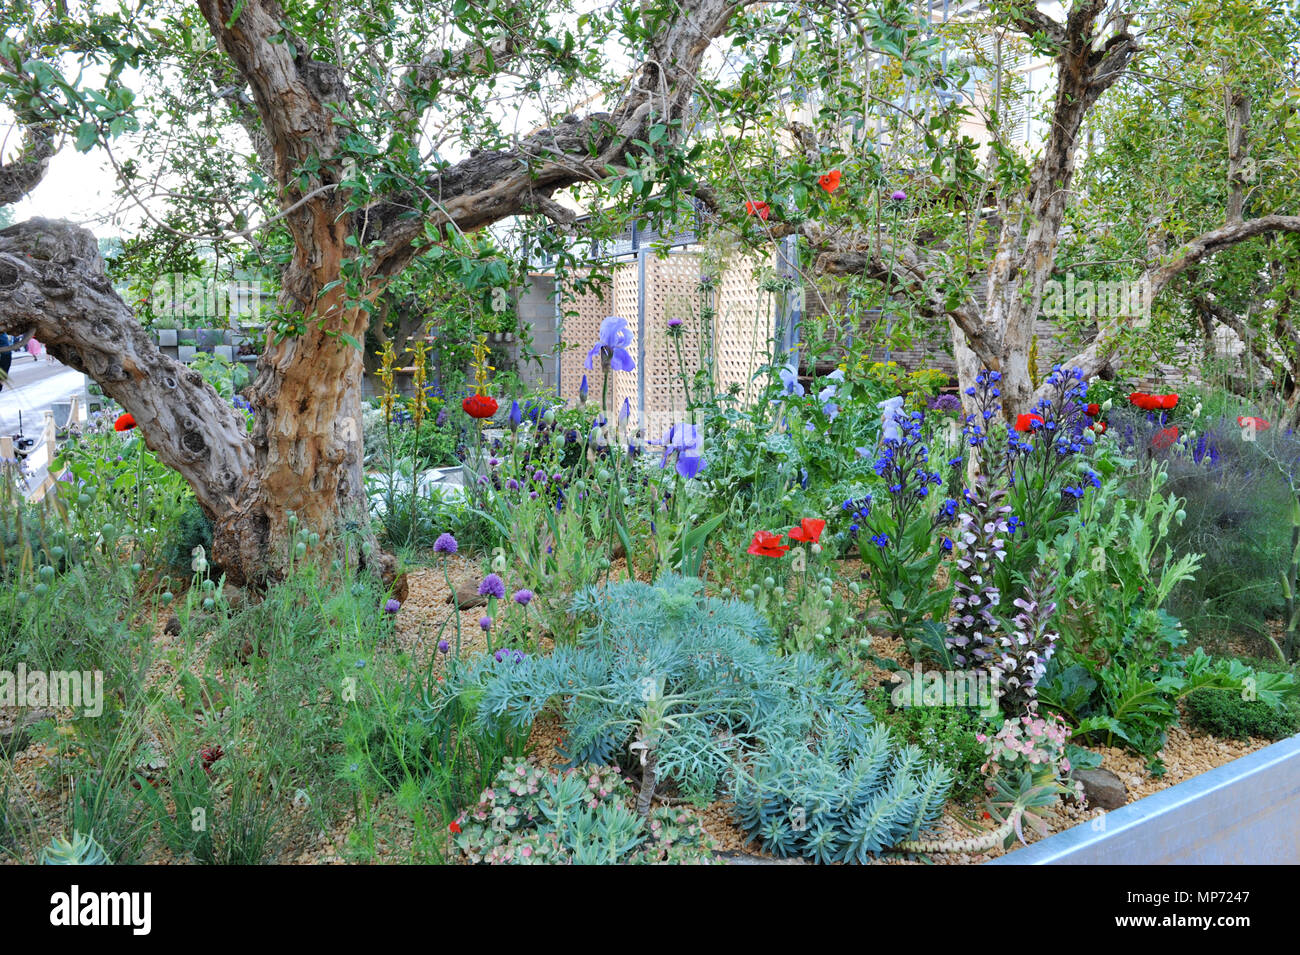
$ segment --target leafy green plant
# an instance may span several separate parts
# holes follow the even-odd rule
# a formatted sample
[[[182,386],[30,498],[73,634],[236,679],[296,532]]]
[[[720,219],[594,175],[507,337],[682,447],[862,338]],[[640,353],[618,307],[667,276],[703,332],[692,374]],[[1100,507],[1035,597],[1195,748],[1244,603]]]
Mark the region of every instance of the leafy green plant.
[[[1258,699],[1245,699],[1240,691],[1220,688],[1206,688],[1190,693],[1185,700],[1189,724],[1216,736],[1240,739],[1251,737],[1271,739],[1280,739],[1293,735],[1300,730],[1300,715],[1293,706],[1280,710]]]
[[[660,807],[644,819],[632,810],[633,790],[615,768],[586,766],[562,771],[542,769],[527,760],[508,758],[488,789],[484,790],[477,804],[461,813],[449,826],[454,846],[467,862],[494,864],[694,864],[711,862],[711,843],[698,821],[686,811]]]

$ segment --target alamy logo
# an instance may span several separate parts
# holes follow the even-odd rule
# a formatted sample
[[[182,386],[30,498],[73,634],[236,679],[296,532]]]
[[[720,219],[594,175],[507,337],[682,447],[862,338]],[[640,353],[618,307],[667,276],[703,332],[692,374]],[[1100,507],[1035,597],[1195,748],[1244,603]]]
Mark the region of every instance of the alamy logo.
[[[51,671],[29,670],[21,662],[15,671],[0,670],[0,708],[28,707],[33,708],[53,708],[64,707],[83,710],[83,716],[97,717],[103,713],[103,671]]]
[[[81,891],[75,883],[68,892],[58,892],[51,896],[50,924],[54,926],[130,926],[136,936],[148,935],[151,930],[151,892],[137,892]]]
[[[1054,318],[1068,317],[1115,318],[1141,319],[1143,325],[1150,317],[1150,301],[1144,281],[1110,281],[1076,280],[1072,273],[1067,273],[1065,282],[1053,279],[1045,282],[1041,308],[1043,315]]]
[[[891,692],[891,702],[897,708],[928,706],[975,707],[991,717],[998,713],[998,694],[988,670],[923,671],[917,663],[911,672],[901,670],[894,673],[895,682],[899,684]]]

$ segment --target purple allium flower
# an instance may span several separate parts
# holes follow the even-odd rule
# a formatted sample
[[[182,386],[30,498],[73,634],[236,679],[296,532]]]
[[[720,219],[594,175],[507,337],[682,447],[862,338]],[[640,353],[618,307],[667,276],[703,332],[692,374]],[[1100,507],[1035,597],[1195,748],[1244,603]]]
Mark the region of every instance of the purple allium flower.
[[[891,198],[896,201],[905,201],[907,197],[905,192],[901,190],[897,190],[892,193]]]
[[[530,491],[529,496],[530,500],[536,500],[539,496],[537,491]]]
[[[544,483],[546,481],[547,477],[546,473],[540,469],[534,471],[532,476],[533,480],[540,483]]]
[[[447,640],[444,639],[439,641],[437,648],[439,652],[445,654],[449,652],[450,646]]]
[[[616,316],[608,316],[602,321],[597,343],[588,353],[585,363],[586,370],[593,370],[593,360],[599,353],[603,367],[611,370],[630,371],[635,370],[635,363],[626,347],[632,342],[632,334],[626,320]]]
[[[401,602],[394,598],[389,598],[384,605],[384,610],[390,614],[395,614],[401,609]]]
[[[454,554],[458,552],[458,544],[454,536],[444,531],[436,540],[434,546],[435,553]]]
[[[479,625],[484,632],[490,630],[493,624],[493,619],[489,616],[482,616],[479,621]]]
[[[962,407],[960,399],[956,395],[944,393],[931,399],[928,404],[930,410],[942,412],[957,412],[961,411]]]
[[[500,462],[498,458],[493,457],[489,459],[489,466],[494,468],[499,466]]]
[[[513,596],[514,601],[522,606],[526,606],[534,597],[534,593],[528,589],[519,589]]]
[[[505,597],[505,588],[502,580],[496,573],[489,573],[484,579],[480,585],[478,591],[478,595],[494,597],[500,599]]]
[[[517,480],[513,478],[509,478],[506,483],[507,490],[518,490],[520,486]]]

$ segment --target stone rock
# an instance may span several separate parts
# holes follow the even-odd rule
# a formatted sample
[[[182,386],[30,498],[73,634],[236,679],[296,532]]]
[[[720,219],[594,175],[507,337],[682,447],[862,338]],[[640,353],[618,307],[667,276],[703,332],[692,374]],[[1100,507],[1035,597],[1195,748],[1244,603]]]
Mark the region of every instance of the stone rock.
[[[471,580],[466,580],[457,585],[454,596],[457,607],[462,610],[473,608],[487,604],[487,598],[478,594],[478,584]],[[452,597],[448,596],[447,603],[452,603]]]
[[[246,600],[245,593],[242,589],[230,583],[226,583],[223,588],[222,594],[224,603],[233,611],[238,611],[244,608]]]
[[[166,634],[175,636],[180,634],[181,630],[181,623],[178,616],[173,614],[168,619],[163,630]]]
[[[1107,769],[1097,769],[1077,770],[1072,773],[1072,777],[1083,785],[1088,805],[1110,811],[1120,808],[1128,803],[1128,791],[1120,777]]]

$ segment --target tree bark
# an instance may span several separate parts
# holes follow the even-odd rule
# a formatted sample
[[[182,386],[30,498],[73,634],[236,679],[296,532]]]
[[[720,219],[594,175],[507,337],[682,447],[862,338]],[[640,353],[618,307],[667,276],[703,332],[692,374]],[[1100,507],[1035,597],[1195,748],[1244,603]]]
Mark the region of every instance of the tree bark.
[[[32,331],[56,359],[92,377],[133,416],[147,444],[163,462],[179,471],[195,490],[200,505],[215,519],[229,515],[241,501],[247,476],[253,472],[253,455],[243,419],[198,373],[159,352],[105,276],[97,242],[90,232],[65,222],[35,219],[0,230],[0,332],[23,336]]]

